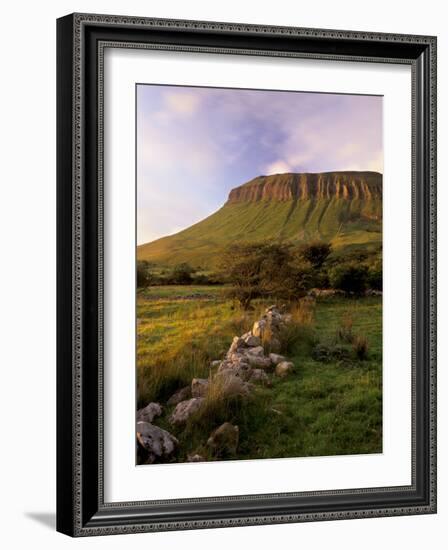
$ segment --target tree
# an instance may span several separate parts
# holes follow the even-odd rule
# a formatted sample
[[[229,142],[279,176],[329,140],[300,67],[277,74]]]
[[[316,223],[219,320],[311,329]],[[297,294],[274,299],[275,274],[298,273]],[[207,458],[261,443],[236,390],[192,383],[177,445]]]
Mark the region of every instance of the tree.
[[[174,284],[187,285],[192,283],[192,276],[196,270],[191,266],[187,263],[182,263],[175,266],[174,267],[170,277],[171,282]]]
[[[320,269],[323,265],[332,251],[332,245],[328,243],[316,241],[308,244],[303,245],[299,252],[300,256],[306,261],[309,262],[314,269]]]
[[[349,264],[341,264],[330,270],[329,277],[332,288],[355,294],[360,294],[364,292],[367,286],[368,270],[367,266],[363,265]]]
[[[223,275],[232,286],[229,292],[230,296],[238,301],[244,310],[250,309],[251,301],[259,297],[273,297],[285,299],[302,296],[309,287],[308,279],[309,269],[297,260],[293,253],[290,245],[274,243],[239,243],[227,247],[223,252],[220,264]]]
[[[137,281],[137,287],[146,287],[150,284],[151,280],[151,274],[149,270],[150,264],[146,261],[137,261],[136,277]]]

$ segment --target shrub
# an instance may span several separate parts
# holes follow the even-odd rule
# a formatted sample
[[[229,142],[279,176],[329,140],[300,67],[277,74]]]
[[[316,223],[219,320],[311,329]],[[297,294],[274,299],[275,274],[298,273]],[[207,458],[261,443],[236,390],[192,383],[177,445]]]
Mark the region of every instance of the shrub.
[[[152,282],[153,277],[150,271],[150,264],[146,261],[137,261],[136,276],[137,287],[141,288],[149,286]]]
[[[316,241],[305,245],[300,249],[299,254],[305,261],[309,262],[314,269],[320,269],[327,259],[331,253],[332,249],[332,244]]]
[[[345,264],[335,266],[331,271],[329,275],[332,288],[345,291],[346,292],[358,295],[362,294],[367,289],[367,283],[368,269],[365,265]]]
[[[173,267],[172,271],[166,279],[166,284],[185,285],[190,285],[193,281],[193,275],[196,270],[191,266],[187,263],[182,263]]]
[[[318,343],[312,351],[312,357],[315,361],[327,363],[335,361],[349,361],[350,357],[350,354],[348,350],[342,346],[338,345],[333,345]]]
[[[230,298],[237,300],[244,310],[250,309],[253,300],[260,297],[266,298],[271,297],[289,300],[304,295],[310,286],[309,274],[311,269],[302,263],[298,263],[293,253],[290,245],[274,243],[239,243],[227,247],[223,252],[220,266],[223,276],[232,286],[228,293]]]
[[[367,282],[369,288],[376,290],[382,290],[382,270],[380,269],[370,269],[368,273]]]
[[[368,356],[368,351],[369,347],[367,338],[364,336],[357,336],[354,338],[353,345],[353,350],[356,356],[359,360],[366,360]]]

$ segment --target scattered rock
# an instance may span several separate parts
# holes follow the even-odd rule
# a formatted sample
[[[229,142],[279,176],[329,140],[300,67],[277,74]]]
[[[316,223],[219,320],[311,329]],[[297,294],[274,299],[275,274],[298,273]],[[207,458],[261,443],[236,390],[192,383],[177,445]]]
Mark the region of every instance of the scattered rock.
[[[197,412],[200,408],[204,401],[204,397],[197,397],[178,403],[170,417],[169,420],[171,424],[176,425],[182,424],[186,422],[191,415]]]
[[[226,456],[235,454],[238,446],[239,436],[239,430],[238,426],[235,426],[228,422],[226,422],[212,432],[207,442],[207,445],[216,456]]]
[[[294,370],[294,364],[291,362],[287,361],[283,361],[276,366],[275,373],[278,377],[285,377],[292,373]]]
[[[244,341],[241,337],[235,336],[229,349],[228,354],[229,355],[237,351],[245,346],[245,342]]]
[[[207,379],[195,378],[192,380],[191,387],[191,394],[193,398],[202,397],[204,397],[207,391],[209,384],[209,380]]]
[[[137,434],[137,441],[140,448],[138,449],[141,454],[142,462],[149,464],[159,461],[166,461],[170,459],[175,452],[179,442],[172,434],[148,422],[137,422],[136,428]]]
[[[253,355],[248,354],[248,358],[249,364],[251,367],[260,368],[268,368],[271,366],[271,362],[270,358],[266,357],[261,357]]]
[[[217,375],[216,383],[219,384],[219,388],[220,394],[224,397],[228,398],[232,397],[241,396],[245,397],[249,395],[251,391],[251,385],[247,382],[240,376],[236,374],[231,370],[226,370],[228,371],[223,371]]]
[[[219,368],[220,364],[221,366],[222,361],[220,360],[215,360],[211,362],[210,367],[213,368]]]
[[[256,347],[261,346],[261,339],[257,336],[255,336],[250,332],[242,336],[243,340],[247,346],[252,347]]]
[[[191,386],[187,386],[182,388],[177,391],[168,399],[167,404],[168,406],[172,406],[176,405],[182,401],[186,400],[192,397],[191,392]]]
[[[270,352],[269,357],[273,365],[275,365],[275,366],[282,362],[286,361],[286,358],[283,356],[276,353],[271,353]]]
[[[261,357],[265,356],[264,355],[264,348],[260,345],[258,346],[249,348],[246,353],[246,355]]]
[[[203,462],[207,460],[202,456],[199,454],[191,454],[187,456],[187,462]]]
[[[162,415],[162,408],[160,404],[152,402],[142,409],[138,410],[137,415],[137,422],[141,421],[142,422],[146,422],[151,423],[155,417]]]

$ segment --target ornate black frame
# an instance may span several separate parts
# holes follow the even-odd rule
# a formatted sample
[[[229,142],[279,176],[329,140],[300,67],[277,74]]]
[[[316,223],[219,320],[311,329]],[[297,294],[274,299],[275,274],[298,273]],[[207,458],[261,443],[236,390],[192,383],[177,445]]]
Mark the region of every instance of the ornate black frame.
[[[432,37],[208,22],[169,20],[86,14],[73,14],[57,20],[57,138],[58,321],[57,424],[57,530],[72,536],[82,536],[167,530],[432,513],[436,512],[436,140],[436,38]],[[413,427],[412,486],[399,487],[190,499],[163,501],[105,503],[103,496],[102,461],[102,199],[102,64],[104,47],[150,48],[210,52],[408,64],[412,66],[413,182],[413,358]]]

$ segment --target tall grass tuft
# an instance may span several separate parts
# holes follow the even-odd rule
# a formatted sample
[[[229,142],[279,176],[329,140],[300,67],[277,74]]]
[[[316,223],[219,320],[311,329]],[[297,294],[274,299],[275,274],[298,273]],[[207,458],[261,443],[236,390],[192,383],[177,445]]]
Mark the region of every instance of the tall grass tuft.
[[[353,327],[353,317],[351,311],[346,311],[342,316],[339,327],[337,331],[337,335],[339,340],[346,343],[352,344],[354,340]]]
[[[368,357],[369,346],[368,342],[367,337],[358,335],[354,337],[353,344],[353,350],[356,356],[360,360],[366,360]]]

